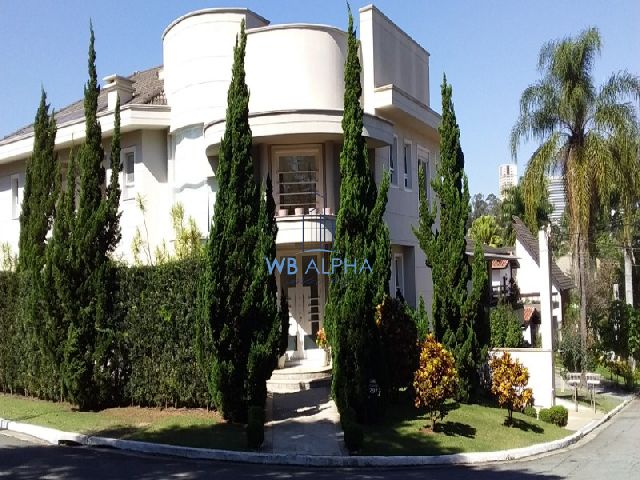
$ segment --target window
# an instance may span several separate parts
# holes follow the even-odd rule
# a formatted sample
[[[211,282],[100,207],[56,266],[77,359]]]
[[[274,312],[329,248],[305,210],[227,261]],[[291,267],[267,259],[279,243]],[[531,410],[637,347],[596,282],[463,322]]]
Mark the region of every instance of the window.
[[[394,258],[392,267],[393,273],[393,293],[397,298],[404,299],[404,283],[403,260],[403,254],[394,254]]]
[[[424,169],[425,175],[423,187],[427,201],[430,205],[431,201],[431,187],[430,183],[431,175],[431,156],[429,151],[419,146],[418,149],[418,166]]]
[[[12,219],[18,219],[20,215],[20,199],[19,178],[18,174],[11,177],[12,205]]]
[[[390,185],[397,185],[397,176],[396,172],[397,158],[397,138],[398,137],[394,136],[393,143],[389,148],[389,165]]]
[[[411,175],[411,159],[412,151],[411,147],[412,147],[411,143],[405,142],[404,147],[404,185],[405,189],[409,190],[412,188]]]
[[[124,198],[131,199],[134,197],[135,180],[135,148],[129,148],[122,151],[123,164],[122,165],[123,170],[124,186],[123,190],[124,192]]]
[[[277,180],[275,191],[277,209],[286,210],[288,215],[293,215],[301,209],[304,214],[313,213],[324,206],[322,182],[322,166],[321,149],[317,147],[296,147],[296,149],[284,148],[275,151],[275,159],[274,166],[277,170],[274,176]]]

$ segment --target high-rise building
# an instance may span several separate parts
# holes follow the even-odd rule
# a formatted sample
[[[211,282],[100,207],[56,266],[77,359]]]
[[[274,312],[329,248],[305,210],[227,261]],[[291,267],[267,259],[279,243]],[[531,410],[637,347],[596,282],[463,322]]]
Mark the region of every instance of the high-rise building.
[[[499,190],[500,198],[502,199],[506,189],[517,185],[518,181],[517,172],[517,164],[503,164],[499,166]]]
[[[548,198],[553,208],[549,217],[552,223],[559,224],[565,211],[566,205],[566,196],[564,180],[562,176],[548,176]]]

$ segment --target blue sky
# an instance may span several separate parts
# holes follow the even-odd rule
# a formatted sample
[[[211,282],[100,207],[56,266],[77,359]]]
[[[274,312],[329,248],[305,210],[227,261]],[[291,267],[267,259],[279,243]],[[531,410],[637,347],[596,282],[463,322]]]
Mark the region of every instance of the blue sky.
[[[478,1],[468,0],[379,0],[374,4],[431,53],[431,107],[440,112],[439,86],[444,72],[452,85],[471,192],[496,193],[498,165],[510,160],[508,136],[518,112],[518,99],[523,89],[538,78],[536,68],[537,52],[545,41],[575,34],[589,26],[599,27],[603,40],[603,52],[595,68],[596,81],[601,82],[612,72],[626,69],[637,75],[640,70],[640,0],[541,0],[531,1],[497,0]],[[162,63],[161,33],[173,19],[187,12],[205,7],[242,6],[252,9],[275,23],[299,22],[322,23],[346,28],[346,6],[344,0],[251,0],[201,1],[197,0],[109,1],[62,0],[58,1],[0,0],[0,138],[32,121],[37,107],[41,83],[45,87],[52,105],[58,108],[80,98],[86,77],[86,57],[89,17],[93,19],[96,36],[98,78],[114,73],[126,74]],[[518,164],[520,175],[534,146],[526,144],[521,150]],[[351,0],[353,11],[370,2]]]

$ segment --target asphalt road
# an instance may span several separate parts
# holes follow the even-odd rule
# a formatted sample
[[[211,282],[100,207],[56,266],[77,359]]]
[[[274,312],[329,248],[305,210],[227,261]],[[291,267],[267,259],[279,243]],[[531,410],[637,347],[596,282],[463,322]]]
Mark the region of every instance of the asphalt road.
[[[0,433],[0,479],[89,479],[93,480],[112,479],[190,479],[243,480],[262,478],[275,480],[298,479],[326,480],[331,479],[363,480],[402,479],[467,479],[479,480],[492,479],[551,480],[560,479],[601,480],[640,479],[640,400],[635,400],[611,421],[601,427],[599,434],[590,436],[571,448],[555,454],[531,460],[478,467],[446,467],[383,469],[341,469],[335,470],[221,463],[136,455],[107,450],[78,447],[58,447],[36,444]]]

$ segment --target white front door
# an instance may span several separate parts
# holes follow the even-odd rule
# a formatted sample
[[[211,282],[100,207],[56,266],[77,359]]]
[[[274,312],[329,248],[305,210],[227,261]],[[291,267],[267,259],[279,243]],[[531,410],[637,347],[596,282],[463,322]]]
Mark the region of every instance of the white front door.
[[[296,255],[297,273],[289,275],[285,269],[280,276],[281,286],[285,286],[288,295],[290,315],[289,338],[288,352],[290,357],[301,360],[306,359],[324,358],[324,353],[318,349],[315,340],[317,333],[323,324],[324,292],[324,280],[321,270],[321,258],[316,254],[301,253]]]

